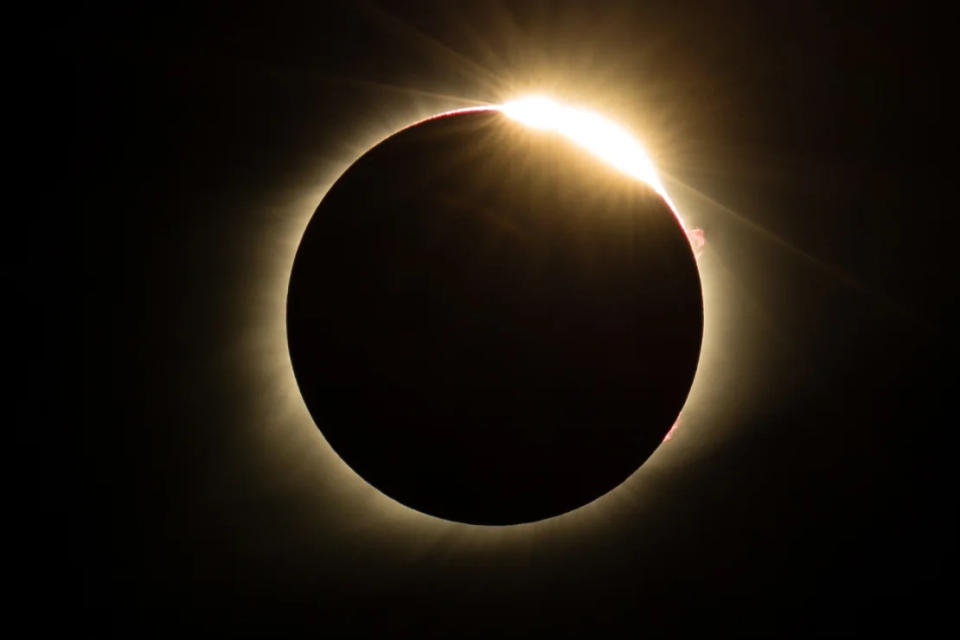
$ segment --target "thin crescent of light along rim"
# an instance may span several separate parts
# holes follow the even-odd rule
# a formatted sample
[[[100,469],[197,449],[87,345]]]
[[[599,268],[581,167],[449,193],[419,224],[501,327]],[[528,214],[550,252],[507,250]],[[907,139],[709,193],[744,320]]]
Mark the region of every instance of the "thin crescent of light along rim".
[[[616,169],[644,182],[663,198],[685,233],[690,233],[675,205],[661,182],[652,162],[641,144],[625,129],[594,112],[560,103],[550,98],[539,96],[526,96],[498,105],[488,105],[462,108],[435,114],[401,129],[407,129],[432,120],[458,114],[489,111],[498,111],[510,119],[535,129],[551,131],[561,135]]]

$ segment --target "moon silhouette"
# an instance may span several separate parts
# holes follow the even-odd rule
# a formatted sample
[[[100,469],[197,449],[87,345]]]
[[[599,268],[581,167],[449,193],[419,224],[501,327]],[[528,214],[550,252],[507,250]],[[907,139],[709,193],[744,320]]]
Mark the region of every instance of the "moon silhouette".
[[[703,307],[698,269],[684,230],[663,198],[644,183],[619,172],[557,134],[526,127],[493,109],[447,114],[408,127],[375,146],[352,165],[327,192],[307,227],[295,257],[288,291],[287,324],[290,355],[296,379],[309,412],[331,446],[354,471],[379,490],[413,509],[459,522],[500,525],[540,520],[578,508],[616,487],[641,466],[662,441],[683,406],[696,370],[703,332]]]

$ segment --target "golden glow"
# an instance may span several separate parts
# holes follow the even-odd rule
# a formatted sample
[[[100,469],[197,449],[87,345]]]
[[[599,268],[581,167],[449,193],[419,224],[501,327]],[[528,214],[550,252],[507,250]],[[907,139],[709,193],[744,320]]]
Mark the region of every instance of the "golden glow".
[[[499,109],[508,117],[532,128],[557,132],[619,170],[646,183],[665,199],[676,215],[676,208],[670,200],[649,157],[640,142],[622,127],[591,111],[559,103],[552,99],[542,96],[530,96],[506,102]]]

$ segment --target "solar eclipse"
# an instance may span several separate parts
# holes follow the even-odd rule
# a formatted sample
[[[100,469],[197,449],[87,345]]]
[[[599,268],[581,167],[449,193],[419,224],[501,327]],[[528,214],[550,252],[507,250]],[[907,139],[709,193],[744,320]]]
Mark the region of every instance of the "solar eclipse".
[[[662,441],[681,410],[696,371],[703,331],[703,307],[698,269],[686,234],[640,146],[604,120],[543,99],[444,114],[404,129],[368,151],[344,173],[325,196],[304,233],[293,266],[287,302],[288,342],[296,380],[311,415],[335,451],[362,477],[389,496],[417,510],[458,522],[504,525],[539,520],[578,508],[614,488],[634,472]]]

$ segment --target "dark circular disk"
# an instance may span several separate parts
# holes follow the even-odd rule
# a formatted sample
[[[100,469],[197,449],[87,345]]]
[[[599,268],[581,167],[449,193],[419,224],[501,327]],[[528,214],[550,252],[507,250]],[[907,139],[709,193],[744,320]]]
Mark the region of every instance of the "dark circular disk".
[[[559,135],[526,127],[492,109],[439,116],[398,132],[359,158],[329,190],[309,223],[296,254],[288,292],[287,325],[291,361],[306,407],[332,447],[353,470],[382,492],[413,509],[455,521],[483,524],[508,524],[539,520],[580,507],[614,488],[638,468],[660,444],[685,402],[698,361],[704,323],[699,273],[685,233],[663,198],[643,183],[618,172]]]

